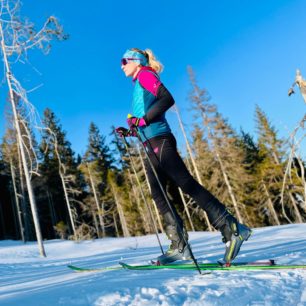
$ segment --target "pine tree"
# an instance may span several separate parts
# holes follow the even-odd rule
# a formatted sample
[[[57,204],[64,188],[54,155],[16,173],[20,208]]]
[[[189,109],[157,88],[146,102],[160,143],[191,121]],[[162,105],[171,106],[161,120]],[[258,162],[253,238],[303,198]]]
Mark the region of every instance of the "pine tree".
[[[97,171],[100,176],[99,188],[102,194],[105,192],[107,175],[107,171],[111,168],[114,162],[109,146],[106,143],[106,138],[100,134],[98,127],[92,122],[91,123],[89,129],[89,136],[87,149],[84,155],[83,160],[89,163],[96,162]]]
[[[268,119],[266,114],[257,106],[255,111],[256,117],[258,140],[259,154],[261,161],[257,168],[257,171],[261,185],[267,200],[268,205],[268,209],[274,217],[274,222],[278,224],[277,219],[272,209],[276,210],[276,214],[281,211],[281,219],[291,223],[291,217],[297,222],[303,222],[303,221],[297,202],[289,185],[283,186],[284,172],[284,163],[285,159],[284,152],[284,141],[278,138],[276,129],[271,124]]]
[[[192,91],[190,97],[193,107],[196,112],[196,118],[200,119],[205,129],[205,137],[207,137],[209,147],[217,162],[220,175],[219,181],[216,187],[218,188],[214,193],[221,201],[232,205],[238,219],[241,222],[248,219],[248,215],[245,205],[246,200],[244,196],[245,192],[243,187],[248,181],[248,176],[243,164],[244,157],[244,153],[237,144],[238,138],[235,132],[217,110],[217,106],[209,102],[210,98],[206,90],[199,88],[192,70],[189,66],[188,70],[192,87]]]
[[[270,223],[266,220],[268,215],[274,220],[273,224],[280,224],[277,213],[274,209],[273,205],[269,196],[267,197],[267,193],[264,185],[262,185],[261,179],[257,175],[257,169],[258,165],[263,161],[259,154],[259,149],[257,144],[249,133],[245,133],[241,128],[241,132],[239,136],[238,144],[244,152],[245,159],[244,160],[244,164],[245,168],[249,175],[250,181],[248,185],[248,189],[247,193],[249,198],[248,200],[252,205],[252,211],[251,213],[253,221],[252,224],[257,226],[262,225],[266,225]],[[267,208],[269,205],[269,214]],[[262,196],[264,193],[264,197]]]

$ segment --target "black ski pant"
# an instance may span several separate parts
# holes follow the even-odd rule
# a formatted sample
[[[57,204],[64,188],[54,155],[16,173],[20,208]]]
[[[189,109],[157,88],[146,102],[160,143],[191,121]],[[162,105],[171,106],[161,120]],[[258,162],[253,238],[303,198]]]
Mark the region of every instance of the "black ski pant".
[[[145,143],[146,151],[156,171],[159,180],[164,190],[166,190],[166,184],[169,179],[173,181],[183,192],[193,198],[200,207],[206,212],[210,222],[218,230],[224,223],[225,218],[228,214],[228,213],[224,205],[217,200],[212,194],[196,181],[189,172],[184,163],[177,150],[176,138],[171,134],[166,134],[168,135],[159,136],[149,139]],[[148,161],[146,160],[145,165],[151,189],[152,196],[158,208],[159,212],[163,215],[171,210],[165,199],[158,182]],[[177,215],[175,209],[172,205],[172,208]]]

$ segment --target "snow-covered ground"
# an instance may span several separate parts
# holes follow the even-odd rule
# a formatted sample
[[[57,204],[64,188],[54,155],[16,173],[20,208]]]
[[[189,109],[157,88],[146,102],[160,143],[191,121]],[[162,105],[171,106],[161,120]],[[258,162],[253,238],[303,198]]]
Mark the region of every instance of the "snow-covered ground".
[[[67,263],[83,267],[100,267],[117,265],[118,261],[146,264],[150,259],[154,259],[160,252],[155,235],[135,238],[111,238],[75,243],[71,241],[54,240],[45,242],[47,258],[40,258],[36,243],[23,244],[15,241],[0,241],[0,305],[22,305],[26,306],[37,305],[147,305],[283,305],[306,305],[306,270],[252,271],[216,271],[207,275],[199,275],[197,271],[167,270],[139,271],[118,270],[93,273],[77,273],[67,268]],[[298,224],[255,229],[250,240],[245,243],[236,261],[274,259],[283,264],[306,264],[306,224]],[[219,233],[195,232],[190,234],[190,240],[195,256],[202,262],[215,262],[223,257],[224,247]],[[161,234],[162,244],[167,245],[165,237]]]

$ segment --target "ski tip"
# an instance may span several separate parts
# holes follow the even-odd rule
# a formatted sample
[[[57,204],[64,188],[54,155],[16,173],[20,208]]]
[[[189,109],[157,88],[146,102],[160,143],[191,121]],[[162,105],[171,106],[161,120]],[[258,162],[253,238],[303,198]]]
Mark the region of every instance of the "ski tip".
[[[67,265],[68,268],[73,270],[77,272],[83,272],[85,271],[81,268],[71,265]]]

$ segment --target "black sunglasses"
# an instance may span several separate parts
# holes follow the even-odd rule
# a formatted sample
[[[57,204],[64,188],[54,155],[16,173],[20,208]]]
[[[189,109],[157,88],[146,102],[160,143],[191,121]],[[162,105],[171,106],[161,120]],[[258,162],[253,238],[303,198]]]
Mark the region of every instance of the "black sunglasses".
[[[125,65],[129,63],[129,60],[140,60],[136,58],[124,58],[122,59],[121,60],[121,65],[125,66]]]

